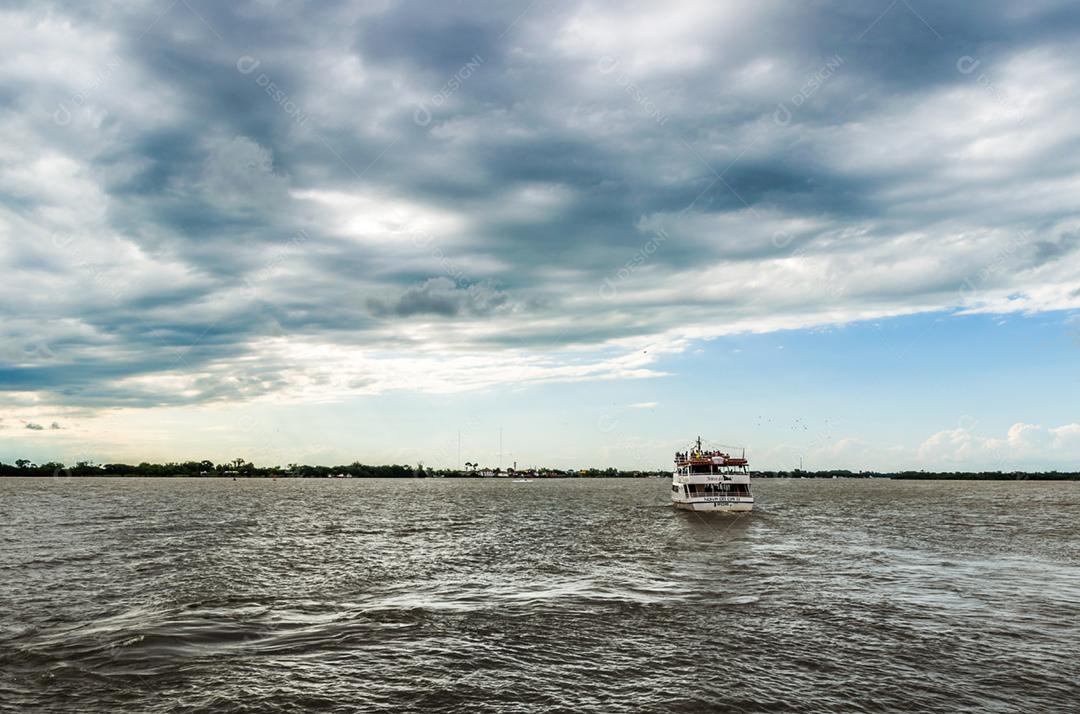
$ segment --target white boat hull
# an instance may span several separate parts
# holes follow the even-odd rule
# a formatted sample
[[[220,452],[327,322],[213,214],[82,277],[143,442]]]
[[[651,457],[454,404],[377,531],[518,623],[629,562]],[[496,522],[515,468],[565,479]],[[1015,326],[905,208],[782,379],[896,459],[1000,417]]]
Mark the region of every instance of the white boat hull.
[[[672,501],[674,506],[680,509],[703,512],[744,512],[753,510],[754,498],[750,490],[750,474],[744,473],[681,474],[676,471],[672,479]]]
[[[673,505],[677,508],[684,510],[703,512],[747,512],[752,511],[754,501],[731,502],[707,501],[673,501]]]

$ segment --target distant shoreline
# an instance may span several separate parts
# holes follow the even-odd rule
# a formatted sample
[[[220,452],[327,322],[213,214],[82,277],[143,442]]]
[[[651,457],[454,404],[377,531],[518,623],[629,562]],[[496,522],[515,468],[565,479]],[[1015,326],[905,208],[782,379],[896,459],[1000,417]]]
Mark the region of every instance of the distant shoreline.
[[[227,464],[214,464],[210,461],[157,464],[110,464],[98,465],[82,462],[73,466],[52,462],[38,465],[22,459],[13,465],[0,462],[0,477],[66,477],[73,478],[122,477],[238,479],[313,478],[519,478],[538,479],[561,478],[668,478],[672,472],[665,470],[624,470],[612,468],[593,468],[572,470],[539,468],[535,469],[435,469],[404,465],[366,465],[358,463],[328,467],[291,464],[287,467],[261,467],[238,459]],[[1080,481],[1080,472],[1025,472],[1021,471],[955,472],[915,471],[891,472],[832,470],[810,471],[752,471],[751,476],[756,479],[828,479],[946,480],[997,481]]]

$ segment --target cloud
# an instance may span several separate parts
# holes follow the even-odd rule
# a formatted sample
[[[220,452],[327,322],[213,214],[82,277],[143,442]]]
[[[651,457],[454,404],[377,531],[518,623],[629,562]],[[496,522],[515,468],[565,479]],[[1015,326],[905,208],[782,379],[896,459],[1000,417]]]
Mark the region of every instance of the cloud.
[[[0,11],[1,77],[9,110],[0,117],[5,144],[0,156],[0,301],[14,317],[1,325],[0,401],[74,407],[155,406],[325,394],[328,382],[347,394],[509,385],[523,372],[539,380],[615,379],[656,375],[655,365],[634,361],[643,345],[680,345],[725,334],[811,327],[931,311],[1030,312],[1079,308],[1076,193],[1080,70],[1080,11],[1047,3],[1025,9],[924,7],[925,24],[899,5],[882,18],[883,3],[737,6],[688,1],[661,8],[647,2],[522,2],[491,8],[423,3],[276,3],[272,12],[200,1],[171,7],[86,5]],[[483,359],[477,378],[459,379],[477,356]]]
[[[971,428],[962,427],[938,432],[928,437],[918,449],[918,458],[930,467],[952,464],[975,464],[993,470],[1017,469],[1019,464],[1038,464],[1042,467],[1058,467],[1073,468],[1080,455],[1080,424],[1071,423],[1053,427],[1017,422],[1010,427],[1005,435],[1000,437],[985,436],[974,433]]]
[[[462,286],[445,277],[437,277],[406,289],[396,298],[388,300],[369,298],[366,304],[377,317],[409,317],[419,315],[450,317],[465,315],[478,317],[491,315],[495,311],[508,306],[507,295],[487,285],[477,284]]]
[[[635,409],[651,409],[659,406],[659,402],[641,402],[628,405],[628,408]]]

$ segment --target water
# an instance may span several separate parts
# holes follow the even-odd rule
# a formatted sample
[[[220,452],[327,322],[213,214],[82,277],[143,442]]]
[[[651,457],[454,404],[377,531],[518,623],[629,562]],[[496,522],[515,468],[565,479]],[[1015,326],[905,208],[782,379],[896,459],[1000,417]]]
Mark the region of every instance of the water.
[[[501,480],[204,480],[200,479],[0,479],[0,709],[7,711],[161,712],[390,711],[618,712],[623,711],[1076,711],[1080,697],[1080,483],[1014,482],[757,481],[758,510],[747,516],[702,516],[671,509],[666,480],[562,480],[515,484]]]

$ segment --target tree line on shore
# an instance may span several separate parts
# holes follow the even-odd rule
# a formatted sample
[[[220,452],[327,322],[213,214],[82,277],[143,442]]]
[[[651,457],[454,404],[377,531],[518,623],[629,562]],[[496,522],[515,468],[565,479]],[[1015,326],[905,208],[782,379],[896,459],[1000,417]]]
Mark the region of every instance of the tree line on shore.
[[[69,477],[118,476],[153,477],[314,478],[348,477],[355,478],[404,478],[433,477],[454,478],[492,476],[502,477],[525,476],[532,478],[565,477],[642,477],[665,475],[671,472],[626,470],[612,468],[567,470],[563,469],[481,469],[478,464],[470,464],[464,469],[438,469],[417,465],[369,465],[356,462],[346,465],[327,466],[292,464],[285,466],[258,466],[241,458],[218,464],[208,460],[155,464],[143,462],[137,465],[123,464],[95,464],[83,461],[71,466],[57,462],[37,464],[25,459],[19,459],[13,464],[0,463],[0,476],[46,476]]]
[[[144,462],[137,465],[123,464],[94,464],[85,460],[69,466],[59,462],[36,464],[26,459],[17,459],[13,465],[0,462],[0,477],[89,477],[100,476],[238,478],[319,478],[340,477],[363,478],[405,478],[428,477],[458,478],[482,476],[544,478],[628,478],[667,477],[671,473],[667,470],[626,470],[611,468],[565,469],[480,469],[478,464],[468,463],[466,469],[435,469],[417,465],[368,465],[357,462],[348,465],[324,466],[294,464],[262,467],[240,458],[219,464],[207,460],[153,464]],[[890,472],[835,470],[807,471],[797,469],[788,471],[758,471],[751,474],[756,478],[883,478],[920,480],[935,479],[962,480],[1080,480],[1080,472],[1049,471],[1045,472],[998,471],[964,472],[912,471]]]

